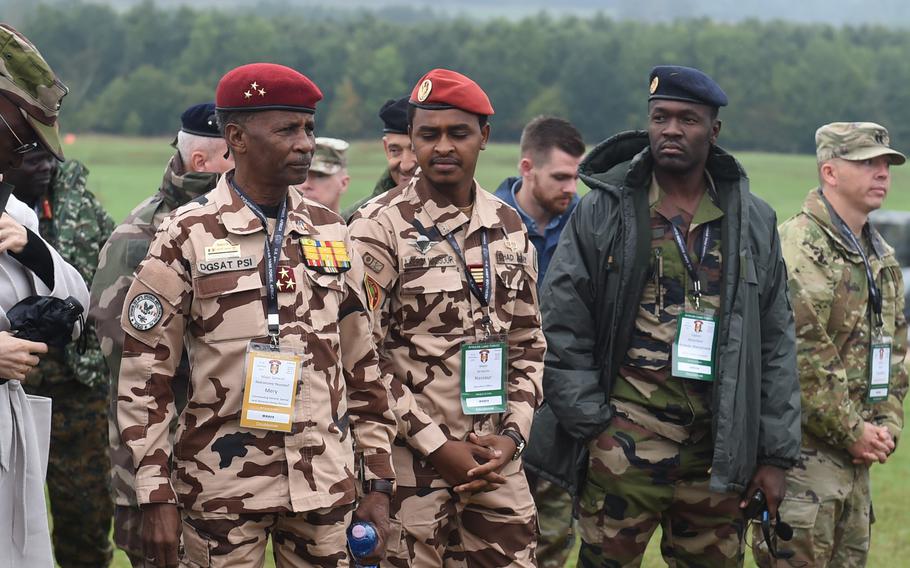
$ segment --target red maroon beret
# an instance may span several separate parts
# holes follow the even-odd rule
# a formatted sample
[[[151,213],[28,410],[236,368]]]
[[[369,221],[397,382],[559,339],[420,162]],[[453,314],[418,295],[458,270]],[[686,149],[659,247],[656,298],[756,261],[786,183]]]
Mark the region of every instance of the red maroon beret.
[[[216,109],[226,111],[247,111],[286,110],[315,113],[315,104],[323,98],[322,92],[312,80],[295,70],[285,66],[271,63],[254,63],[235,68],[223,76],[218,85],[216,92]]]
[[[411,94],[409,102],[417,107],[434,110],[450,108],[455,108],[478,115],[494,115],[494,110],[487,95],[478,84],[464,75],[447,69],[437,68],[425,74],[415,86]]]

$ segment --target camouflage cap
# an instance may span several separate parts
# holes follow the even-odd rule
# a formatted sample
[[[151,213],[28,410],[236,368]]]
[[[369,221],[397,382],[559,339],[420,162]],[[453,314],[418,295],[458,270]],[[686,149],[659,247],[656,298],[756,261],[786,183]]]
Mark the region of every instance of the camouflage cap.
[[[869,122],[836,122],[824,125],[817,130],[815,136],[818,162],[838,158],[853,161],[865,160],[885,155],[889,156],[892,164],[897,165],[903,164],[906,160],[905,155],[889,147],[890,141],[888,131],[881,125]]]
[[[63,161],[63,153],[59,135],[57,120],[62,98],[69,92],[65,85],[59,80],[33,44],[24,36],[9,25],[0,24],[0,92],[22,109],[25,118],[46,148],[57,158]]]
[[[310,167],[310,171],[318,172],[327,175],[332,175],[346,167],[347,161],[346,151],[349,147],[349,143],[340,139],[325,137],[317,137],[315,150]]]

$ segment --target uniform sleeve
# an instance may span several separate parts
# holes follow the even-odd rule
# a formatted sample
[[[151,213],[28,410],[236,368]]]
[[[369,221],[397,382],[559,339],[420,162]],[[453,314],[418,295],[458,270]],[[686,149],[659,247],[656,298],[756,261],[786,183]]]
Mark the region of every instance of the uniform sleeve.
[[[776,218],[773,214],[769,222],[772,238],[765,279],[759,293],[761,323],[761,394],[758,448],[758,463],[772,465],[787,469],[793,466],[798,458],[801,441],[801,423],[800,384],[797,372],[797,352],[793,311],[788,296],[787,269],[783,259],[779,234],[776,225]]]
[[[896,279],[894,283],[896,303],[895,310],[895,321],[893,341],[891,382],[888,399],[877,404],[874,420],[877,424],[886,426],[896,442],[901,434],[903,423],[903,402],[908,389],[908,376],[906,364],[908,326],[904,311],[905,307],[904,288],[902,274],[899,269],[895,269]]]
[[[351,269],[345,274],[345,297],[339,309],[339,321],[341,340],[341,357],[347,388],[349,409],[358,446],[364,457],[365,479],[395,479],[391,458],[391,446],[395,438],[396,422],[389,394],[388,377],[382,374],[379,367],[377,350],[371,338],[371,319],[367,309],[363,286],[364,272],[362,260],[355,253],[351,255]],[[348,239],[347,249],[352,251],[352,243]]]
[[[510,329],[508,335],[508,353],[509,365],[507,390],[508,394],[508,408],[502,418],[502,429],[517,430],[525,440],[529,440],[534,412],[542,400],[543,361],[546,350],[546,343],[542,331],[538,301],[536,252],[522,224],[522,238],[525,244],[524,253],[530,260],[524,286],[519,290],[515,300]]]
[[[364,282],[368,305],[372,313],[372,325],[373,337],[380,354],[380,364],[390,386],[391,401],[398,428],[398,434],[413,448],[425,456],[429,456],[447,441],[446,435],[435,421],[419,407],[413,394],[406,384],[397,377],[393,365],[383,364],[383,346],[389,329],[390,315],[390,294],[398,280],[396,255],[393,245],[394,238],[380,223],[373,219],[360,218],[354,220],[350,228],[356,253],[360,255],[365,268]]]
[[[174,224],[166,223],[157,234],[147,257],[141,264],[125,298],[121,320],[125,334],[118,386],[118,418],[122,440],[130,449],[136,469],[136,493],[139,504],[158,503],[176,503],[176,495],[170,483],[170,458],[172,449],[169,439],[169,425],[176,410],[171,382],[180,361],[183,349],[183,336],[190,305],[192,285],[188,267],[172,230]]]
[[[800,379],[803,428],[813,436],[831,445],[845,449],[861,436],[863,425],[859,407],[850,399],[845,364],[827,329],[835,290],[838,286],[837,276],[826,263],[819,247],[800,236],[800,231],[794,230],[792,238],[785,232],[784,253],[789,272],[789,284],[796,324],[797,352],[797,370]]]

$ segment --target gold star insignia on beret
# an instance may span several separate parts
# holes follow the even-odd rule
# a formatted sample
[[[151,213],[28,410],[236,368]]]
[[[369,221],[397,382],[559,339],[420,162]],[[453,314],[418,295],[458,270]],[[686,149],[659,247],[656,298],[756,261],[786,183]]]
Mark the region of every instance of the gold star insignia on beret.
[[[267,91],[263,88],[258,89],[259,96],[265,96],[266,92]]]
[[[259,85],[258,83],[254,81],[255,82],[251,83],[250,87],[255,90],[258,89]]]
[[[245,91],[244,93],[244,97],[247,99],[251,98],[252,97],[252,93],[249,91]]]

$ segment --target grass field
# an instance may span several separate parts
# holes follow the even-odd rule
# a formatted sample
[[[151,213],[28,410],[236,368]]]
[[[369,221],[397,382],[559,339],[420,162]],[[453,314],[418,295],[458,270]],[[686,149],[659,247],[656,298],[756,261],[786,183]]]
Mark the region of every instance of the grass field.
[[[166,162],[173,152],[167,139],[143,139],[96,136],[82,136],[65,148],[66,157],[83,161],[90,168],[89,185],[118,222],[140,201],[158,188]],[[873,532],[873,543],[869,566],[888,567],[903,564],[899,559],[910,543],[910,523],[906,522],[906,512],[910,507],[910,490],[902,484],[910,474],[910,451],[904,449],[896,454],[891,464],[873,467],[873,495],[877,520]],[[816,182],[814,157],[757,153],[736,153],[750,176],[752,191],[767,200],[776,210],[781,220],[797,212],[807,192]],[[343,207],[368,194],[386,165],[379,141],[354,143],[349,152],[351,187],[341,203]],[[518,158],[517,144],[491,144],[481,157],[477,177],[483,187],[493,191],[505,177],[514,175]],[[895,168],[892,190],[887,202],[888,209],[910,210],[910,168]],[[662,566],[655,536],[644,563],[646,567]],[[118,551],[113,565],[118,568],[129,568],[128,559]],[[270,557],[265,566],[274,566]]]

